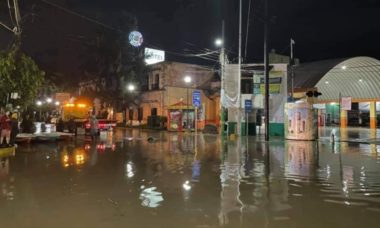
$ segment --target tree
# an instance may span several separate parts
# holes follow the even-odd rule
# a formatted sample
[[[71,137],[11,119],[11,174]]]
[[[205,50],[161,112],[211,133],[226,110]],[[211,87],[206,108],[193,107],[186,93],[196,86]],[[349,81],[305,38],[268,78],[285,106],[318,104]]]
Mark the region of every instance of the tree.
[[[112,14],[112,18],[109,18],[108,24],[119,31],[110,31],[105,29],[99,30],[95,39],[87,43],[88,55],[84,58],[88,59],[82,68],[86,73],[85,75],[91,76],[83,80],[90,80],[97,84],[98,91],[95,91],[97,96],[114,107],[119,110],[124,106],[123,101],[125,97],[131,95],[126,93],[126,87],[128,83],[132,83],[138,87],[143,83],[146,77],[143,49],[132,47],[128,41],[128,32],[137,29],[137,21],[135,17],[125,12],[121,12]]]
[[[39,69],[39,68],[32,58],[23,53],[19,52],[17,48],[13,48],[7,52],[0,52],[0,102],[1,106],[6,106],[9,102],[9,98],[11,93],[17,93],[22,98],[15,101],[14,104],[25,106],[29,105],[36,97],[44,81],[45,73]]]

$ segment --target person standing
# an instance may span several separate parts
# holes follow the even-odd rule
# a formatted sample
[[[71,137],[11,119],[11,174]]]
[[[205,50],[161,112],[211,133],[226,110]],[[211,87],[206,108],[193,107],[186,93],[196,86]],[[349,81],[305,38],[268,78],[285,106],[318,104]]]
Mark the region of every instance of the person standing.
[[[6,142],[5,146],[9,146],[10,142],[11,127],[10,123],[9,112],[4,113],[4,111],[2,111],[2,115],[0,119],[1,131],[1,141],[0,141],[2,146],[4,146],[3,143],[4,137],[6,141]]]
[[[21,124],[20,126],[22,130],[22,133],[34,133],[33,126],[33,122],[29,115],[27,115],[22,119]]]
[[[94,142],[94,138],[95,140],[98,134],[99,126],[98,120],[97,120],[95,115],[92,115],[90,119],[90,130],[91,138]]]
[[[13,113],[11,116],[11,126],[10,141],[10,145],[13,146],[15,144],[16,138],[19,133],[19,123],[17,117],[17,113]]]

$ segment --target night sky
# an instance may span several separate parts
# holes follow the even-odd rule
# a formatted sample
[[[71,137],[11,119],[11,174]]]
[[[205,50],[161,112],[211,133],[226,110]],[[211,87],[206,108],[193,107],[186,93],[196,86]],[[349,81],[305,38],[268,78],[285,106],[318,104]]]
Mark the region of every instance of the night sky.
[[[370,56],[380,59],[380,0],[270,0],[270,48],[281,54],[289,55],[289,39],[292,38],[296,41],[295,54],[302,62],[334,58],[361,56]],[[83,15],[95,19],[104,24],[108,24],[107,18],[112,18],[115,12],[126,11],[135,14],[138,20],[138,29],[143,33],[146,46],[158,48],[168,51],[168,59],[202,63],[212,66],[213,62],[197,59],[180,57],[184,54],[201,53],[208,49],[215,49],[213,43],[215,38],[221,36],[221,22],[224,18],[226,25],[226,47],[230,52],[230,59],[236,59],[238,43],[238,0],[140,0],[136,1],[124,0],[47,0]],[[20,0],[23,16],[25,16],[23,39],[23,49],[29,54],[36,58],[38,63],[51,72],[61,72],[67,75],[78,75],[81,61],[87,54],[83,44],[93,38],[96,30],[102,26],[73,15],[51,6],[39,0]],[[252,5],[247,56],[245,62],[260,62],[263,54],[263,0],[252,0]],[[11,40],[11,34],[0,27],[0,36],[1,48],[5,49]],[[247,18],[248,0],[243,0],[244,20],[244,39]],[[6,10],[3,3],[0,10],[0,20],[6,20]]]

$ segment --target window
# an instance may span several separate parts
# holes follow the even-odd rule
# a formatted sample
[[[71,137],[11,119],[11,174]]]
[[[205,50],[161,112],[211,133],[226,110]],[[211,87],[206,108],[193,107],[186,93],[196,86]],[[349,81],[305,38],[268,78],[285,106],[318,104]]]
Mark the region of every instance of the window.
[[[160,79],[159,74],[155,74],[152,85],[152,90],[158,90],[159,88],[159,81]]]
[[[157,116],[157,108],[152,108],[151,111],[151,116]]]
[[[244,94],[252,94],[253,92],[253,86],[252,79],[243,79],[241,82],[241,93]]]

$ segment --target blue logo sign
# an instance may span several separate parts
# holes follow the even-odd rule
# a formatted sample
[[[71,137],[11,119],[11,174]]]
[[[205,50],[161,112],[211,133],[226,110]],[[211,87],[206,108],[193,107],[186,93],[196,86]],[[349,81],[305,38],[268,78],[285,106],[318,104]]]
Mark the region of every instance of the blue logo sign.
[[[252,103],[252,100],[245,100],[245,112],[251,112],[252,110],[252,105],[253,107]]]
[[[198,107],[198,109],[201,105],[201,92],[199,91],[193,91],[192,96],[193,106]]]

